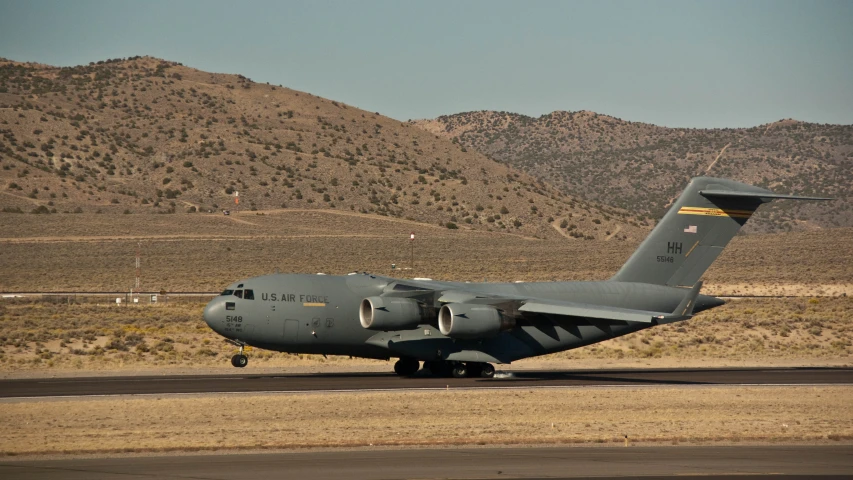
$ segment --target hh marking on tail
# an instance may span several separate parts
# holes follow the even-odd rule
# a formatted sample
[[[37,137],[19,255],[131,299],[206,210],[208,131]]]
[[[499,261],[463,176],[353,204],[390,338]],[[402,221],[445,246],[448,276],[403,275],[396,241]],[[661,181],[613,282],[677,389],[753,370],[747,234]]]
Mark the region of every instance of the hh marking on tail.
[[[667,242],[667,253],[676,254],[681,254],[682,250],[682,243],[680,242]]]

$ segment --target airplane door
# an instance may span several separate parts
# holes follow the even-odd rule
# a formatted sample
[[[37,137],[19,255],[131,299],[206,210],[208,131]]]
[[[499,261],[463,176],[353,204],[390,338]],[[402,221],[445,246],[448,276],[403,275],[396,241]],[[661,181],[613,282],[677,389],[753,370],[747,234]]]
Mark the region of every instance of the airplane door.
[[[296,343],[297,339],[297,335],[299,326],[299,321],[291,319],[286,319],[284,323],[283,334],[283,341],[290,343]]]

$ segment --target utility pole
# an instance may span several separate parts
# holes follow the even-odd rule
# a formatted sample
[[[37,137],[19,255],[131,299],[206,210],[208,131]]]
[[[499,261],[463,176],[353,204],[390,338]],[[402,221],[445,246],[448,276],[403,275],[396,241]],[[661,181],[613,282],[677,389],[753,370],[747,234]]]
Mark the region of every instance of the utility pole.
[[[135,286],[134,291],[136,292],[136,296],[137,300],[140,290],[141,281],[140,277],[141,263],[141,255],[140,251],[141,247],[141,242],[138,242],[136,252],[136,273]]]
[[[412,275],[414,278],[414,271],[415,267],[414,262],[414,242],[415,236],[414,231],[410,233],[411,256],[411,263],[410,263],[412,271]]]

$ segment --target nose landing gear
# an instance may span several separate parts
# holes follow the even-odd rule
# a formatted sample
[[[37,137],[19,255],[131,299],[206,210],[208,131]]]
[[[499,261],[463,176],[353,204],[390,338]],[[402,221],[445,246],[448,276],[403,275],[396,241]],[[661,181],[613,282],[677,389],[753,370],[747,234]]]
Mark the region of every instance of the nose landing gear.
[[[239,347],[239,353],[232,356],[231,361],[232,366],[239,368],[243,368],[247,366],[248,362],[248,357],[244,354],[244,350],[245,344],[240,342],[232,341],[228,341],[231,343]]]
[[[241,354],[236,354],[231,358],[231,362],[232,366],[239,368],[245,367],[248,363],[248,356]]]

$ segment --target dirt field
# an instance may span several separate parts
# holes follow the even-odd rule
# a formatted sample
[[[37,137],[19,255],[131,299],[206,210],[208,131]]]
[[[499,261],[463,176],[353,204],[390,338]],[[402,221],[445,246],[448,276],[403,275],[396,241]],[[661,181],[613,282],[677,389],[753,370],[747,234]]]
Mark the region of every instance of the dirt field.
[[[61,453],[156,452],[180,450],[247,449],[427,445],[622,444],[626,434],[633,443],[782,442],[853,441],[853,404],[849,401],[853,387],[766,387],[608,388],[547,390],[449,391],[377,393],[170,396],[139,398],[4,401],[0,421],[0,452],[6,455]]]
[[[38,215],[0,214],[0,245],[5,253],[0,258],[0,291],[127,291],[134,285],[136,245],[141,242],[143,291],[217,291],[236,279],[269,273],[277,269],[283,272],[341,274],[358,270],[405,277],[424,276],[437,279],[483,281],[601,280],[612,276],[636,248],[636,242],[613,242],[562,238],[538,239],[499,233],[454,230],[398,219],[337,212],[289,210],[259,214],[247,212],[226,217],[221,215]],[[707,293],[722,295],[746,294],[853,295],[853,229],[826,230],[772,235],[752,235],[735,238],[705,276]],[[409,232],[415,232],[415,270],[410,269]]]
[[[53,301],[7,300],[0,305],[0,377],[123,373],[206,372],[212,369],[233,370],[227,360],[236,350],[208,328],[201,318],[204,302],[185,300],[166,304],[135,306],[117,306],[113,303],[63,303],[61,298]],[[765,299],[738,300],[700,315],[690,321],[657,327],[587,347],[517,362],[503,369],[539,368],[715,366],[756,365],[848,365],[853,351],[853,297],[833,298]],[[255,349],[251,353],[250,371],[318,371],[391,370],[391,365],[383,361],[352,359],[347,357],[285,354]]]
[[[267,273],[277,268],[284,272],[344,273],[356,270],[441,279],[483,281],[589,280],[609,278],[636,248],[634,243],[560,239],[546,240],[504,234],[447,229],[400,219],[341,212],[284,210],[223,215],[36,215],[0,214],[0,272],[0,291],[127,291],[134,282],[136,244],[142,243],[142,289],[153,291],[216,291],[236,279]],[[771,294],[803,295],[800,299],[737,301],[687,322],[654,329],[594,346],[513,364],[513,368],[543,365],[569,369],[583,364],[616,366],[683,365],[849,364],[853,324],[853,229],[835,229],[809,232],[737,237],[705,276],[705,292],[718,295]],[[59,298],[43,301],[0,299],[0,375],[6,376],[224,368],[233,350],[201,322],[202,301],[116,308],[111,298],[89,299]],[[255,351],[250,368],[297,369],[391,368],[384,362],[301,356]],[[415,270],[409,270],[410,232],[416,232]],[[810,298],[815,295],[836,295],[840,298]]]

